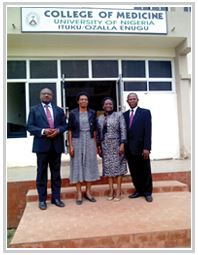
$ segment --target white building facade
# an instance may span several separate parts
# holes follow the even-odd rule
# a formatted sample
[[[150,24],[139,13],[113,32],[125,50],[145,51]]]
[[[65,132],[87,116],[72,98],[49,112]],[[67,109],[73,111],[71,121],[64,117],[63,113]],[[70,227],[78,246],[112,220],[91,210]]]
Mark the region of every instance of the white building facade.
[[[32,138],[26,130],[26,123],[30,107],[39,102],[39,91],[46,86],[52,89],[55,103],[65,109],[67,115],[75,106],[75,96],[80,91],[87,91],[90,95],[90,106],[100,114],[102,110],[101,105],[102,98],[109,96],[114,98],[117,110],[124,111],[128,109],[126,99],[129,92],[136,92],[139,97],[139,106],[150,109],[152,114],[152,150],[151,159],[182,158],[191,157],[191,62],[191,21],[192,8],[188,7],[155,7],[129,6],[121,8],[114,6],[106,8],[99,5],[81,8],[80,6],[49,6],[39,7],[7,7],[7,140],[6,144],[7,150],[7,167],[36,165],[35,156],[32,152]],[[67,155],[64,155],[63,160],[67,160]]]

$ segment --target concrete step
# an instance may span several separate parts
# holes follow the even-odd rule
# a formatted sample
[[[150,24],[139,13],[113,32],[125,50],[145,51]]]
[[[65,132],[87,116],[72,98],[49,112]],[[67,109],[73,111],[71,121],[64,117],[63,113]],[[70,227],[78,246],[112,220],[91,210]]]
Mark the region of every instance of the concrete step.
[[[188,187],[186,184],[176,181],[171,180],[167,181],[154,181],[153,184],[153,191],[154,193],[159,192],[165,192],[184,191],[188,191]],[[107,184],[103,184],[101,185],[93,185],[92,188],[92,194],[95,196],[107,196],[108,194],[108,186]],[[76,191],[75,187],[63,187],[61,190],[61,199],[74,199],[76,196]],[[123,183],[122,186],[122,194],[125,195],[133,193],[135,189],[132,183]],[[29,202],[37,201],[38,197],[37,194],[37,190],[29,190],[26,196],[26,201]],[[51,196],[51,189],[48,189],[48,200],[50,200]]]
[[[154,201],[148,204],[143,197],[135,199],[128,199],[127,195],[123,193],[122,198],[119,202],[109,201],[105,197],[99,196],[96,203],[91,203],[85,199],[82,205],[77,205],[73,199],[67,199],[63,201],[67,204],[64,208],[59,208],[47,201],[48,208],[44,211],[40,210],[37,202],[28,202],[21,220],[10,245],[11,248],[173,248],[191,248],[191,192],[183,192],[159,192],[153,194]]]

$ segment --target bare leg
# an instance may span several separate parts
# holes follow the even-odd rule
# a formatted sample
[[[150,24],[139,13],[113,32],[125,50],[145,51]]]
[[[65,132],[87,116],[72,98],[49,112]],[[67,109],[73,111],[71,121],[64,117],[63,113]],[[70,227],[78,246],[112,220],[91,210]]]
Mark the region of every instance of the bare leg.
[[[85,199],[89,200],[91,202],[96,202],[96,200],[91,194],[91,182],[86,182],[86,190]]]
[[[114,189],[113,188],[113,178],[112,177],[108,177],[109,187],[109,196],[113,196]]]
[[[112,200],[113,198],[114,193],[113,184],[113,177],[108,177],[109,189],[109,191],[108,200]]]
[[[91,197],[91,182],[86,182],[86,195],[89,197]]]
[[[121,190],[122,176],[118,176],[117,178],[116,176],[117,188],[116,193],[115,200],[118,200],[116,201],[120,200],[121,196]]]
[[[81,184],[79,181],[76,185],[77,195],[77,200],[82,200],[82,195]]]

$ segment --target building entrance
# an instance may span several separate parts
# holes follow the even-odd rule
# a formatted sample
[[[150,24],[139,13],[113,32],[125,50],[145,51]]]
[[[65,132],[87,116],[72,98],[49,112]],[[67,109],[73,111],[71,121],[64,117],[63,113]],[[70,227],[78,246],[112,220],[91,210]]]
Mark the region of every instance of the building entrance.
[[[115,110],[117,109],[116,90],[116,81],[77,81],[71,82],[73,81],[70,82],[65,82],[65,99],[66,99],[65,103],[67,111],[71,111],[73,109],[78,106],[76,102],[76,96],[79,92],[83,91],[88,93],[90,97],[89,106],[91,108],[95,110],[96,110],[98,116],[101,113],[102,109],[102,99],[109,96],[112,97],[115,103]]]

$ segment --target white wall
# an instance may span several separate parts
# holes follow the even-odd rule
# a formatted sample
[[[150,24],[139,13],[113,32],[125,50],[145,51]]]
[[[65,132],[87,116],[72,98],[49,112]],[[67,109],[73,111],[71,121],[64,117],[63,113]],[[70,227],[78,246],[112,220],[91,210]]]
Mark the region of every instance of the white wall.
[[[34,153],[32,153],[32,143],[33,137],[30,137],[26,138],[22,138],[18,139],[16,138],[12,139],[12,138],[7,139],[6,144],[6,159],[7,167],[27,166],[35,165],[36,163],[36,154]]]
[[[17,167],[32,166],[36,166],[36,154],[34,153],[32,153],[32,149],[33,137],[31,136],[26,137],[28,138],[12,139],[7,139],[6,146],[6,163],[7,167]],[[64,154],[62,154],[62,161],[68,160],[68,155]]]
[[[178,119],[176,95],[175,93],[166,93],[137,93],[139,98],[139,107],[146,108],[150,110],[152,115],[152,144],[151,159],[179,158],[179,147],[178,140],[179,142],[178,129]],[[124,103],[127,99],[128,92],[124,92]],[[126,102],[126,111],[129,107]]]

